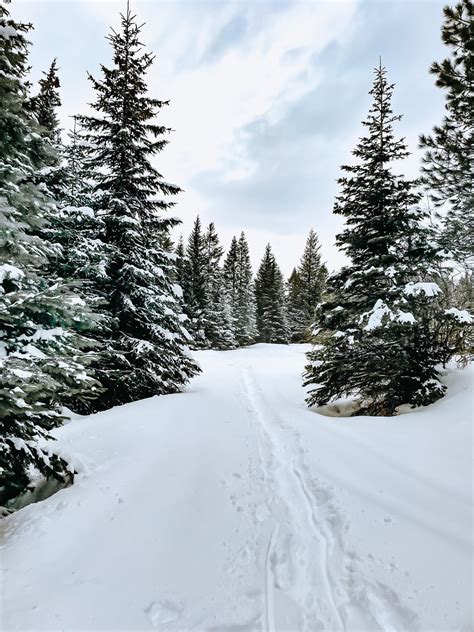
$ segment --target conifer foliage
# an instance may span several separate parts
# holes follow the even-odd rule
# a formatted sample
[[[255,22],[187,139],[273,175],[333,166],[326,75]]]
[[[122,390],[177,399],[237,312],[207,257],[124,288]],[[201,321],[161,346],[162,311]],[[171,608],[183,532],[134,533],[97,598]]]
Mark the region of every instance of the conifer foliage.
[[[408,155],[404,140],[394,137],[393,126],[400,118],[392,113],[391,104],[393,86],[387,83],[385,69],[380,66],[375,71],[375,79],[371,92],[373,103],[364,125],[366,130],[353,152],[357,163],[342,167],[346,175],[339,180],[341,190],[333,211],[346,219],[346,228],[337,238],[337,243],[351,262],[329,279],[329,291],[332,298],[321,306],[318,316],[326,337],[325,346],[309,354],[310,363],[306,370],[305,384],[312,387],[308,399],[310,405],[323,405],[342,396],[354,396],[359,399],[360,413],[393,415],[400,404],[425,405],[439,398],[444,393],[444,386],[439,382],[436,367],[439,355],[430,327],[437,314],[437,296],[440,287],[428,281],[437,252],[423,223],[427,213],[418,207],[419,197],[414,183],[393,172],[392,164]]]
[[[101,400],[101,408],[158,394],[176,392],[198,371],[187,350],[188,335],[183,325],[184,316],[180,308],[180,289],[173,284],[175,255],[163,249],[164,237],[177,220],[161,216],[174,203],[161,197],[179,193],[179,187],[165,181],[151,163],[151,158],[160,152],[168,142],[164,136],[171,130],[154,122],[156,115],[167,103],[147,96],[146,74],[153,62],[153,56],[143,51],[139,38],[141,30],[129,8],[121,18],[121,30],[108,36],[113,50],[113,67],[102,66],[102,79],[89,77],[95,90],[94,115],[79,117],[83,137],[88,144],[87,166],[93,177],[94,207],[104,225],[104,239],[111,248],[105,278],[100,281],[105,300],[104,313],[113,320],[112,334],[106,338],[107,358],[97,369],[106,390]]]
[[[291,331],[291,337],[293,342],[307,342],[310,338],[311,327],[314,323],[315,311],[317,306],[321,300],[327,277],[327,270],[321,259],[319,239],[314,230],[310,230],[301,261],[297,269],[294,269],[288,281],[288,318]]]
[[[236,343],[230,308],[224,288],[224,281],[220,262],[223,252],[214,224],[210,223],[204,237],[205,288],[205,303],[204,310],[205,332],[206,338],[212,348],[221,349],[227,349],[234,348]]]
[[[256,313],[256,318],[259,341],[267,343],[288,343],[289,337],[285,296],[285,286],[283,276],[272,252],[270,244],[267,244],[255,281]]]
[[[206,338],[205,328],[206,292],[207,288],[206,275],[207,269],[205,257],[205,241],[199,216],[197,216],[188,239],[184,258],[179,249],[177,253],[180,264],[182,289],[185,312],[188,318],[188,327],[193,339],[193,343],[196,348],[207,348],[209,344]]]
[[[462,0],[452,7],[448,6],[444,8],[444,24],[442,28],[442,40],[451,50],[451,56],[438,63],[433,63],[430,70],[436,77],[436,85],[444,90],[446,95],[446,114],[440,126],[434,127],[432,134],[420,136],[421,145],[425,150],[423,169],[423,179],[428,192],[437,207],[446,206],[446,212],[442,218],[441,243],[462,263],[474,264],[474,203],[472,161],[472,149],[474,142],[474,93],[473,89],[474,75],[474,10],[472,0]]]
[[[54,202],[36,182],[37,173],[44,167],[49,151],[40,133],[41,129],[31,116],[26,82],[29,25],[16,22],[11,18],[5,4],[0,4],[0,92],[3,98],[0,113],[0,406],[0,505],[14,497],[30,483],[31,467],[45,475],[60,478],[67,476],[67,464],[49,448],[44,447],[42,441],[48,437],[49,430],[61,423],[61,404],[66,393],[80,400],[96,389],[97,383],[88,373],[81,351],[82,339],[74,330],[89,319],[80,300],[58,279],[50,280],[48,273],[49,260],[57,254],[58,246],[45,238],[45,233],[55,211]]]
[[[255,300],[253,289],[251,264],[248,243],[244,232],[242,230],[239,240],[234,235],[224,265],[224,274],[225,290],[230,309],[236,341],[241,346],[253,343],[256,339],[257,334],[256,325]]]
[[[60,143],[59,124],[59,120],[56,109],[61,105],[61,100],[59,94],[60,83],[58,73],[57,61],[54,59],[48,71],[43,73],[44,77],[38,81],[40,88],[37,95],[31,99],[31,107],[36,117],[38,124],[42,127],[43,131],[54,144]]]

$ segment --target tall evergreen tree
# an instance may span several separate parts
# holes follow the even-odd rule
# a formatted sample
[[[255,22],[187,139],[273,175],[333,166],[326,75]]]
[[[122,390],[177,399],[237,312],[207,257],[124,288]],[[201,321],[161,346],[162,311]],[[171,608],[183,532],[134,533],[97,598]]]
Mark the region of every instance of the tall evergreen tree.
[[[138,25],[129,8],[121,18],[121,29],[108,37],[113,50],[113,67],[101,66],[102,78],[98,80],[88,75],[97,94],[93,105],[96,115],[79,117],[85,139],[89,144],[87,166],[94,179],[94,206],[104,224],[104,239],[112,249],[106,272],[107,278],[102,280],[102,291],[106,300],[104,311],[114,322],[113,332],[107,338],[108,360],[97,367],[106,391],[100,402],[103,408],[153,395],[178,391],[198,370],[187,349],[186,343],[188,335],[182,324],[184,317],[180,310],[179,290],[174,283],[174,255],[162,247],[164,235],[178,220],[163,217],[161,213],[175,204],[160,197],[179,193],[179,187],[165,181],[151,163],[151,159],[162,150],[168,142],[164,136],[171,130],[154,122],[156,115],[167,103],[147,96],[146,74],[153,62],[152,54],[143,52],[139,38],[141,29]]]
[[[235,339],[233,331],[230,307],[224,287],[223,276],[220,263],[223,252],[214,224],[210,223],[204,236],[205,301],[203,310],[205,334],[210,347],[216,349],[230,349],[235,347]]]
[[[176,261],[175,270],[175,281],[181,288],[181,294],[183,294],[183,290],[185,283],[185,254],[183,236],[181,233],[175,248]]]
[[[238,269],[239,249],[237,237],[233,236],[230,246],[224,261],[223,270],[224,279],[226,291],[233,315],[235,312],[237,303],[239,282],[238,281]]]
[[[96,382],[88,375],[80,349],[83,340],[73,330],[88,319],[80,300],[57,279],[51,281],[48,274],[49,259],[55,255],[57,247],[44,239],[43,235],[55,210],[55,205],[36,183],[36,173],[44,167],[48,150],[40,133],[41,129],[30,115],[28,89],[25,78],[28,68],[28,47],[27,34],[32,26],[14,21],[3,2],[0,6],[0,91],[2,103],[0,110],[0,459],[0,505],[16,496],[29,484],[32,467],[46,476],[61,478],[68,476],[68,465],[56,454],[53,447],[42,444],[51,429],[61,423],[61,402],[65,393],[82,399],[97,388]]]
[[[94,313],[87,326],[80,322],[80,330],[84,338],[85,348],[97,358],[102,346],[97,339],[110,325],[111,319],[97,316],[105,298],[98,289],[97,281],[101,281],[106,277],[107,257],[108,252],[107,245],[100,239],[105,225],[91,208],[92,198],[84,164],[86,143],[81,139],[75,116],[73,130],[69,133],[70,143],[67,148],[62,144],[57,111],[61,103],[56,63],[55,59],[44,79],[40,80],[40,91],[29,103],[40,126],[41,134],[48,149],[47,166],[37,172],[35,180],[46,194],[55,200],[56,207],[49,224],[43,231],[45,238],[57,246],[49,261],[49,274],[52,279],[64,280],[73,287],[76,294]],[[78,401],[66,395],[62,402],[69,408],[80,413],[91,412],[92,401]]]
[[[223,271],[225,291],[230,308],[234,332],[237,343],[242,346],[255,342],[257,336],[255,304],[255,296],[252,281],[252,271],[248,244],[243,231],[238,239],[234,236],[224,262]]]
[[[322,405],[344,396],[357,396],[361,413],[393,415],[400,404],[425,405],[440,397],[445,389],[439,381],[436,365],[440,357],[431,327],[436,317],[438,286],[428,280],[437,252],[423,223],[427,213],[418,207],[420,197],[412,182],[393,172],[392,163],[408,156],[404,140],[394,138],[393,123],[401,118],[393,114],[390,103],[394,86],[387,83],[385,69],[380,66],[376,71],[372,90],[373,104],[364,125],[368,133],[360,139],[353,153],[357,160],[356,164],[342,167],[348,175],[339,179],[342,190],[336,201],[334,212],[346,218],[346,228],[337,238],[337,243],[349,258],[350,263],[329,279],[329,290],[333,298],[322,305],[318,315],[327,338],[324,347],[309,354],[310,363],[305,373],[305,384],[313,387],[308,398],[308,403]]]
[[[299,273],[297,268],[294,268],[287,282],[287,304],[288,324],[290,332],[290,338],[292,342],[300,342],[305,341],[308,331],[309,323],[302,305],[301,294],[301,282]]]
[[[193,339],[193,343],[196,348],[207,348],[209,345],[206,336],[205,310],[206,308],[206,275],[205,242],[200,220],[199,216],[197,216],[188,239],[184,261],[181,273],[183,277],[183,294],[184,298],[185,312],[189,320],[188,327]]]
[[[436,207],[446,206],[447,211],[442,217],[442,225],[440,241],[460,262],[474,265],[474,203],[472,161],[472,148],[474,144],[474,93],[473,89],[474,77],[474,10],[472,0],[462,0],[452,7],[448,6],[444,7],[444,23],[442,29],[442,40],[451,50],[451,56],[438,63],[433,63],[430,70],[436,77],[436,85],[446,92],[445,116],[440,126],[435,126],[431,135],[422,135],[420,139],[421,147],[426,149],[423,163],[423,181]]]
[[[267,244],[255,281],[256,313],[256,318],[258,333],[258,341],[268,343],[288,343],[289,337],[286,308],[284,279],[272,252],[270,244]]]
[[[317,235],[311,228],[306,242],[304,252],[299,266],[289,279],[288,299],[290,316],[289,321],[293,341],[298,342],[304,342],[309,340],[311,327],[314,323],[316,307],[321,300],[327,277],[327,270],[325,265],[321,262],[320,245]]]
[[[59,119],[57,113],[57,108],[61,106],[61,101],[59,93],[60,83],[58,73],[57,61],[54,59],[48,71],[43,73],[44,77],[39,80],[39,91],[37,95],[31,99],[30,105],[38,123],[43,130],[43,134],[47,136],[52,144],[56,145],[60,143]]]
[[[240,345],[247,345],[255,342],[257,335],[255,295],[252,280],[252,270],[249,249],[245,234],[242,230],[238,241],[236,274],[237,278],[235,304],[234,311],[234,323],[236,339]]]
[[[42,136],[44,149],[43,168],[35,172],[35,181],[43,190],[57,201],[61,200],[63,193],[68,187],[68,175],[62,160],[64,146],[61,141],[61,131],[59,127],[59,119],[57,111],[61,104],[61,100],[59,92],[60,84],[56,59],[52,63],[47,72],[43,72],[43,76],[39,81],[39,92],[31,98],[28,105],[39,126],[39,132]]]

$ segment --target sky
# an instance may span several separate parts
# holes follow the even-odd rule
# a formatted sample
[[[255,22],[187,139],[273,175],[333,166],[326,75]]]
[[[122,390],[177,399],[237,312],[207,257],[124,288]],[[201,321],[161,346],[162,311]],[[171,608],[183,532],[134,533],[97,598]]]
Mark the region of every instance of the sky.
[[[331,271],[344,261],[333,242],[343,223],[332,213],[341,165],[351,161],[351,150],[363,131],[361,124],[369,109],[373,70],[381,57],[390,81],[396,84],[393,103],[395,113],[404,115],[396,131],[406,138],[412,154],[397,170],[415,178],[419,170],[418,135],[441,121],[444,104],[442,91],[436,88],[428,67],[448,54],[440,39],[443,3],[436,0],[330,0],[324,1],[255,0],[249,1],[131,0],[131,8],[143,26],[141,42],[157,56],[148,78],[150,95],[171,103],[159,113],[159,122],[174,129],[168,147],[156,158],[156,166],[165,178],[184,189],[173,212],[184,221],[179,230],[186,238],[197,213],[205,225],[213,220],[226,249],[233,235],[245,229],[255,267],[269,241],[286,276],[299,261],[310,227],[319,234],[323,257]],[[68,129],[73,114],[88,112],[94,96],[87,72],[100,77],[100,63],[111,64],[111,49],[105,35],[119,24],[119,13],[125,9],[125,0],[14,0],[10,9],[14,18],[32,22],[31,79],[34,83],[56,56],[60,69],[62,106],[60,114],[63,128]]]

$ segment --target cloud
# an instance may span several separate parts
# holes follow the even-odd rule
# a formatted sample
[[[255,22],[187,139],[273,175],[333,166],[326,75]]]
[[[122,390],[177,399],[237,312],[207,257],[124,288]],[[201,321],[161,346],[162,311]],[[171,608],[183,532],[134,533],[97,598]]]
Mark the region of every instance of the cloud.
[[[185,189],[177,208],[187,233],[197,212],[205,222],[215,221],[227,246],[233,233],[246,228],[256,264],[267,241],[271,241],[284,271],[289,272],[301,254],[309,227],[318,229],[330,267],[336,267],[342,260],[333,245],[334,235],[341,227],[340,219],[331,214],[340,164],[349,161],[370,102],[371,70],[381,53],[391,80],[398,82],[394,98],[395,111],[406,113],[398,130],[407,137],[413,152],[419,132],[427,130],[442,117],[443,96],[427,72],[430,63],[445,54],[439,38],[443,2],[411,0],[323,2],[172,2],[132,0],[131,7],[143,23],[142,42],[157,55],[149,77],[150,93],[172,103],[160,113],[160,122],[175,128],[169,145],[157,159],[157,167],[169,181],[175,181]],[[67,125],[69,115],[86,111],[93,96],[85,71],[98,75],[100,63],[110,63],[110,47],[105,38],[110,26],[117,26],[125,2],[95,0],[42,1],[23,0],[12,7],[15,15],[35,23],[32,57],[34,81],[56,55],[61,69],[63,107],[62,122]],[[418,171],[418,154],[414,155],[406,166],[412,175]]]

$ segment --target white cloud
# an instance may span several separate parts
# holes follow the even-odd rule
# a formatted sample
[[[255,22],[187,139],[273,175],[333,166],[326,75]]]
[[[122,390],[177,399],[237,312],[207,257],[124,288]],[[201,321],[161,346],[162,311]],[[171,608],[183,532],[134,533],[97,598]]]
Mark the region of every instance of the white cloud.
[[[263,181],[256,176],[268,165],[246,137],[248,126],[260,119],[283,135],[285,118],[293,106],[315,91],[332,60],[327,58],[320,68],[314,62],[316,56],[332,45],[339,49],[352,45],[356,29],[361,49],[367,40],[377,36],[365,23],[361,25],[358,0],[322,2],[200,2],[145,0],[133,0],[130,6],[144,25],[141,41],[158,56],[149,76],[150,93],[156,98],[170,99],[171,105],[160,112],[160,121],[175,130],[166,149],[157,159],[157,166],[167,180],[176,182],[185,189],[175,212],[184,220],[183,233],[187,233],[197,212],[205,223],[214,220],[227,246],[233,234],[245,229],[249,237],[254,263],[259,260],[267,241],[271,242],[284,271],[288,274],[301,255],[307,233],[312,226],[320,232],[324,254],[333,268],[343,260],[333,246],[334,234],[342,222],[331,215],[326,198],[321,198],[321,185],[332,191],[340,162],[349,160],[350,145],[360,132],[360,126],[351,128],[342,140],[331,136],[335,127],[318,141],[327,121],[318,121],[314,131],[317,147],[312,154],[319,162],[332,164],[330,172],[314,163],[315,183],[312,208],[298,206],[295,186],[295,202],[287,211],[294,215],[293,234],[282,234],[282,224],[269,207],[263,210],[260,225],[246,225],[246,219],[238,212],[226,213],[226,206],[234,208],[223,190],[217,199],[205,194],[204,189],[193,186],[201,174],[216,172],[221,182],[229,184],[228,196],[236,185]],[[14,13],[35,23],[33,55],[34,78],[56,54],[61,68],[63,106],[62,119],[65,126],[69,115],[87,111],[87,104],[93,97],[85,70],[97,76],[100,62],[110,62],[110,47],[104,38],[111,26],[118,27],[120,11],[125,9],[125,0],[63,0],[59,3],[45,1],[17,0]],[[304,151],[296,143],[288,150],[283,140],[270,146],[280,153],[274,160],[276,185],[281,172],[291,166],[310,175]],[[371,80],[370,71],[363,57],[365,83],[356,87],[365,96]],[[365,3],[368,13],[381,14],[396,3],[383,7],[376,3]],[[411,70],[412,60],[408,49],[399,53],[407,75]],[[380,40],[370,55],[377,58],[386,43]],[[319,99],[334,98],[334,94],[320,94]],[[357,77],[361,58],[353,66]],[[334,158],[334,153],[343,149],[344,156]],[[357,122],[366,113],[356,111]],[[411,25],[408,12],[403,23]],[[407,34],[393,33],[399,38]],[[341,82],[341,91],[348,86]]]

